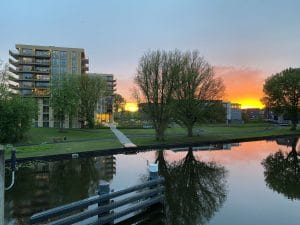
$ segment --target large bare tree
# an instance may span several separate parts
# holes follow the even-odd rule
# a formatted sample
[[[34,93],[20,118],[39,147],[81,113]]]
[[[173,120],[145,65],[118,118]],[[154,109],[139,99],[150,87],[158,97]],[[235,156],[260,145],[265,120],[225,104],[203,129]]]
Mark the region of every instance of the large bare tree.
[[[188,136],[193,136],[193,128],[195,124],[207,120],[213,119],[212,116],[217,119],[217,114],[224,114],[223,107],[216,107],[221,105],[221,101],[217,101],[222,98],[224,91],[224,86],[222,80],[215,77],[212,67],[200,55],[198,51],[192,51],[194,52],[186,51],[182,56],[182,69],[178,77],[176,90],[174,94],[173,111],[178,122],[187,128]]]
[[[137,71],[137,75],[135,77],[135,81],[140,90],[145,101],[147,105],[146,109],[153,123],[155,129],[156,135],[156,140],[160,141],[164,140],[164,133],[167,127],[170,117],[171,108],[170,105],[175,88],[177,80],[178,75],[181,70],[181,53],[177,50],[168,52],[162,51],[156,50],[158,51],[150,51],[145,54],[140,60]]]

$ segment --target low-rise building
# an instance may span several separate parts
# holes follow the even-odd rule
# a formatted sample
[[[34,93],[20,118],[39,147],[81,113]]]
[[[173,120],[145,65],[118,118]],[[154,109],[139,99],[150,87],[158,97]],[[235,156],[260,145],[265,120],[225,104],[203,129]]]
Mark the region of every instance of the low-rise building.
[[[243,123],[242,116],[241,104],[228,102],[223,102],[223,106],[225,107],[226,111],[226,123]]]

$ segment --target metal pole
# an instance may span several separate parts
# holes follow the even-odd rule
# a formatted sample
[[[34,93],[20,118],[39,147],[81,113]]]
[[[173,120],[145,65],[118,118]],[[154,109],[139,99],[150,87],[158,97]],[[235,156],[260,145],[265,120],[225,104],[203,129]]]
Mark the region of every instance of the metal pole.
[[[157,179],[159,177],[158,170],[158,164],[152,163],[150,163],[148,168],[149,170],[149,179],[152,180]]]
[[[103,180],[100,180],[98,188],[98,195],[100,195],[100,196],[105,194],[109,194],[110,192],[110,184],[107,182]],[[106,201],[98,203],[98,207],[103,206],[110,203],[110,199],[109,199]],[[99,219],[101,217],[109,214],[109,212],[104,212],[106,213],[100,214],[98,215]]]
[[[1,144],[0,147],[0,225],[4,225],[4,203],[5,189],[5,163],[4,152],[4,148]]]

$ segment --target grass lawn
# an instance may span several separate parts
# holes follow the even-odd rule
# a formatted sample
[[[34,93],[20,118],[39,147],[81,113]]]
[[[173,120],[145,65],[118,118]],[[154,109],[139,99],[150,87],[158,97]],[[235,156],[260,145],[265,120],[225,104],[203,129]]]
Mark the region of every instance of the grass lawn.
[[[276,126],[266,123],[250,123],[242,125],[232,125],[228,126],[224,124],[210,125],[199,126],[194,129],[198,136],[190,137],[186,137],[187,133],[185,129],[180,127],[176,128],[167,128],[166,133],[165,141],[161,142],[155,141],[155,133],[154,129],[121,129],[121,131],[131,139],[134,144],[141,145],[161,144],[162,143],[167,144],[186,143],[190,142],[211,141],[224,140],[228,139],[243,138],[257,137],[266,136],[277,135],[290,134],[294,134],[298,132],[300,134],[299,130],[295,132],[289,131],[290,127],[286,127]]]
[[[79,129],[67,129],[63,132],[59,132],[58,129],[52,128],[32,128],[27,135],[27,139],[19,143],[16,149],[18,158],[25,157],[40,156],[58,154],[77,152],[89,151],[94,150],[98,150],[123,147],[122,146],[117,139],[113,133],[108,129],[96,129],[92,130],[86,129],[83,130]],[[53,143],[53,138],[59,138],[63,139],[65,136],[68,141],[60,143]],[[8,158],[10,153],[8,151],[6,154],[6,158]]]
[[[62,133],[53,128],[32,128],[27,135],[28,138],[17,146],[17,157],[19,158],[37,156],[41,156],[58,154],[78,152],[116,148],[121,148],[122,146],[112,132],[108,129],[96,129],[92,130],[86,129],[68,129]],[[145,145],[166,144],[177,144],[206,141],[217,141],[229,139],[257,137],[290,134],[300,134],[300,130],[292,132],[289,127],[276,126],[266,123],[250,123],[242,125],[232,125],[228,126],[223,124],[207,125],[195,127],[196,136],[187,138],[185,129],[180,127],[167,128],[164,142],[159,142],[155,141],[155,133],[154,129],[120,129],[126,136],[130,138],[132,142],[139,146]],[[53,138],[60,138],[62,139],[66,136],[67,140],[60,143],[53,143]],[[8,158],[10,153],[6,152],[6,158]]]
[[[114,134],[109,130],[111,129],[66,129],[62,132],[59,132],[57,128],[31,128],[27,134],[26,135],[26,139],[18,144],[40,144],[46,142],[53,142],[53,138],[62,138],[66,137],[67,141],[81,140],[85,139],[106,138],[114,138]]]

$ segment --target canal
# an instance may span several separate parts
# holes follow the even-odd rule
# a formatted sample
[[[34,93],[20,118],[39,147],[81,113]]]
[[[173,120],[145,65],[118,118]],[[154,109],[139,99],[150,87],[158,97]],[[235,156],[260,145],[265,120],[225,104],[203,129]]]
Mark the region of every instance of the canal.
[[[296,138],[288,139],[284,138],[270,141],[260,141],[206,146],[163,150],[150,150],[133,154],[118,154],[68,160],[29,162],[19,164],[14,187],[5,194],[5,224],[27,224],[28,217],[34,213],[95,195],[99,180],[107,180],[115,191],[146,181],[148,175],[147,163],[159,162],[159,173],[165,177],[166,201],[164,213],[158,224],[175,225],[201,225],[205,224],[214,225],[231,225],[236,224],[251,225],[255,224],[290,225],[300,225],[300,141]],[[9,172],[6,171],[7,184],[9,182]]]

